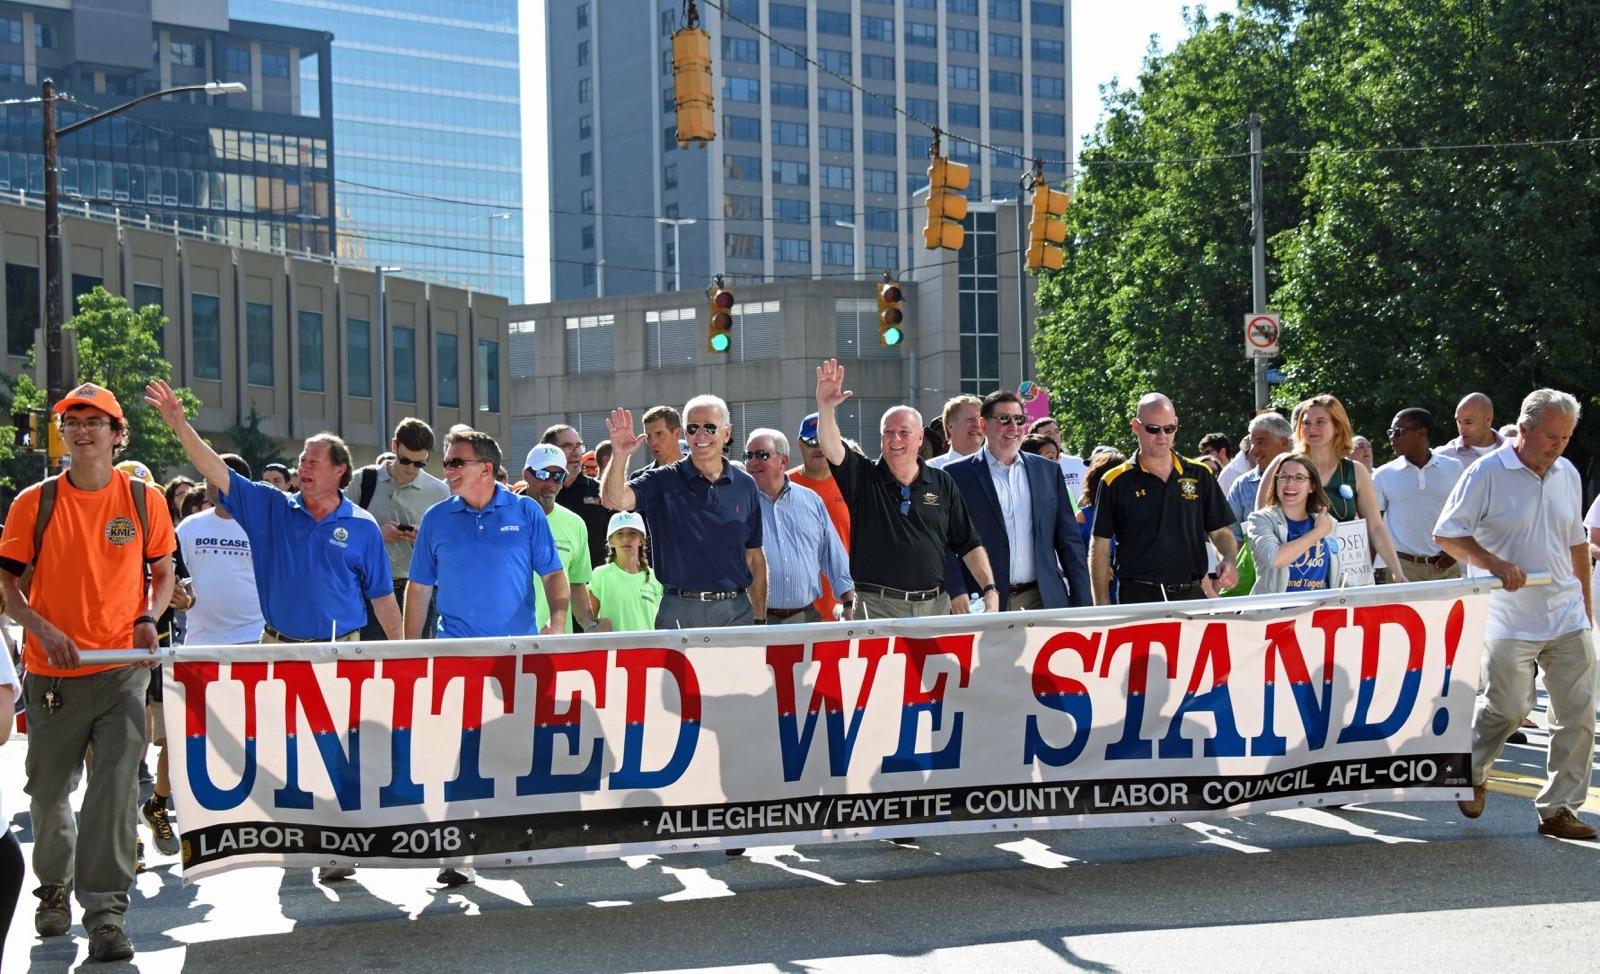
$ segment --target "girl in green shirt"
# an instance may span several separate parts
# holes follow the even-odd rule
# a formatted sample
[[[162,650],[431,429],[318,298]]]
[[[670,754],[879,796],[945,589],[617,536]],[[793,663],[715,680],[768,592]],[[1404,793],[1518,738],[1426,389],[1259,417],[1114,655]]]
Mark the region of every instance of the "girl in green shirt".
[[[618,512],[608,522],[607,563],[595,569],[589,587],[589,594],[595,615],[600,621],[598,632],[649,631],[655,629],[655,618],[663,593],[663,586],[650,570],[643,545],[647,530],[643,518],[635,512]]]

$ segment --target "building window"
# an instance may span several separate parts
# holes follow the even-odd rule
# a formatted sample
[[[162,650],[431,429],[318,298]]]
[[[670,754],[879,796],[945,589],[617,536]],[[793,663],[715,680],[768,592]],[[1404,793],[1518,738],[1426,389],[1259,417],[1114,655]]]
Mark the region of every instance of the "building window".
[[[854,188],[853,171],[852,167],[823,164],[820,168],[820,184],[824,189],[845,190],[850,190]]]
[[[863,76],[868,79],[891,81],[896,79],[895,61],[893,57],[877,55],[863,54],[861,59]]]
[[[819,130],[820,146],[825,151],[850,152],[853,148],[853,133],[850,128],[831,126],[821,126]]]
[[[369,320],[349,318],[347,322],[347,373],[346,377],[347,393],[354,397],[370,397],[372,393],[371,372],[371,329]]]
[[[567,374],[610,373],[614,367],[614,347],[615,315],[607,314],[567,318],[565,322],[566,330],[566,370]]]
[[[725,177],[730,180],[744,180],[761,181],[762,161],[760,156],[751,156],[731,154],[724,154]]]
[[[809,143],[809,128],[807,124],[802,122],[791,122],[773,121],[771,128],[772,142],[777,145],[800,147],[807,147]]]
[[[440,407],[458,408],[460,405],[459,340],[457,335],[450,333],[440,333],[435,336],[436,348],[435,362],[437,373],[437,402]]]
[[[937,25],[913,22],[906,22],[904,29],[904,41],[907,46],[918,46],[937,47]]]
[[[1019,132],[1023,130],[1022,114],[1021,110],[990,107],[990,130],[998,130]]]
[[[811,258],[810,247],[810,241],[806,239],[774,237],[774,260],[797,263],[809,263]]]
[[[870,299],[835,299],[836,334],[836,355],[841,358],[866,358],[897,359],[900,355],[898,347],[883,348],[878,341],[878,313],[876,302]],[[869,269],[876,269],[880,265],[869,262]],[[883,266],[892,268],[892,264]]]
[[[906,104],[907,111],[921,120],[934,121],[938,119],[939,113],[938,99],[914,98],[908,98]]]
[[[811,222],[809,200],[804,198],[777,198],[772,201],[773,218],[775,222],[798,224],[807,224]],[[755,215],[747,218],[760,219],[760,198],[750,197],[756,204]],[[830,204],[823,203],[824,220],[828,219],[827,211]]]
[[[324,371],[323,317],[321,312],[309,311],[298,311],[298,386],[300,390],[310,392],[321,392],[325,390]]]
[[[1058,100],[1065,99],[1065,78],[1034,75],[1032,79],[1033,95],[1038,98]]]
[[[1057,40],[1048,40],[1035,37],[1032,41],[1032,54],[1034,61],[1060,65],[1065,63],[1065,51],[1064,42]]]
[[[663,190],[675,190],[678,186],[678,168],[675,163],[666,165],[663,169]]]
[[[730,113],[724,115],[724,137],[729,141],[761,142],[760,118],[735,115]]]
[[[194,376],[201,379],[221,380],[220,304],[217,296],[195,292],[191,297],[192,319],[192,339],[194,359]]]
[[[35,46],[40,49],[55,49],[59,44],[57,28],[53,25],[44,24],[36,21],[34,26]],[[204,60],[202,51],[201,64]]]
[[[949,14],[961,16],[978,16],[978,0],[946,0],[946,9]]]
[[[980,83],[980,75],[979,70],[976,66],[956,65],[950,65],[946,68],[949,87],[957,89],[972,90],[978,90]]]
[[[587,114],[579,117],[578,122],[579,138],[584,140],[592,138],[592,116]]]
[[[866,266],[868,270],[882,269],[887,270],[894,270],[898,265],[898,248],[894,245],[866,244]]]
[[[6,280],[7,350],[11,356],[24,356],[34,349],[41,318],[40,275],[39,268],[7,262],[5,266]]]
[[[990,55],[998,57],[1020,59],[1022,54],[1021,40],[1020,36],[996,33],[990,33],[989,38]]]
[[[589,28],[589,3],[581,3],[576,6],[576,27],[581,30]]]
[[[977,53],[979,49],[978,44],[978,35],[976,31],[956,28],[947,28],[946,35],[946,48],[950,51],[966,53]]]
[[[897,192],[897,173],[893,170],[869,169],[863,169],[865,189],[868,193],[892,195]]]
[[[581,240],[581,249],[590,250],[594,249],[595,237],[595,229],[593,225],[587,225],[581,228],[580,236]]]
[[[1022,95],[1022,77],[1020,73],[991,70],[989,90],[994,94]]]
[[[261,70],[264,77],[273,78],[288,78],[290,74],[290,66],[287,54],[262,51],[260,58],[261,62]]]
[[[1060,28],[1064,26],[1064,9],[1061,4],[1039,0],[1034,0],[1031,4],[1031,17],[1033,24]]]
[[[949,102],[948,107],[948,124],[952,127],[977,127],[980,123],[981,114],[978,105],[969,103]]]
[[[230,73],[246,75],[251,74],[251,58],[249,49],[229,45],[224,49],[225,61],[225,70]]]
[[[991,20],[1000,20],[1016,22],[1021,22],[1021,0],[989,0],[989,15]]]
[[[768,7],[768,27],[794,29],[804,31],[807,25],[806,20],[806,10],[803,6],[775,3],[770,3]]]
[[[23,25],[21,19],[8,17],[0,17],[0,40],[6,43],[20,45],[22,41]]]
[[[824,240],[822,244],[822,263],[828,266],[853,267],[855,262],[853,243]]]
[[[592,79],[586,78],[578,79],[577,98],[578,103],[583,104],[590,103],[592,84]]]
[[[580,154],[579,163],[580,177],[586,177],[592,176],[593,170],[593,155],[592,151],[587,151]]]
[[[204,45],[200,43],[172,41],[169,45],[169,54],[172,64],[179,66],[192,66],[203,67],[205,63]],[[36,25],[36,43],[42,25]]]
[[[275,384],[274,368],[275,364],[273,325],[273,312],[271,304],[251,303],[246,304],[246,356],[248,384],[269,387]]]
[[[957,258],[961,392],[980,395],[999,386],[999,346],[998,263],[994,213],[974,213],[964,221],[966,234]]]
[[[596,267],[592,264],[584,264],[581,268],[581,282],[583,286],[588,287],[594,286],[596,282]]]
[[[866,130],[862,135],[863,154],[871,155],[892,156],[896,155],[896,138],[893,132]]]
[[[594,213],[594,190],[591,188],[580,190],[580,210],[584,213]]]
[[[589,41],[581,41],[577,44],[576,55],[577,65],[581,67],[589,65]]]
[[[734,220],[761,220],[763,216],[762,198],[758,196],[733,194],[724,194],[724,218]],[[778,219],[782,219],[782,204],[790,201],[775,200],[774,204],[778,209]]]
[[[416,361],[415,328],[407,326],[394,326],[392,330],[391,343],[393,379],[393,397],[396,401],[413,403],[417,402],[416,385]]]
[[[938,81],[937,62],[908,59],[905,62],[905,79],[908,84],[916,84],[937,85]]]
[[[136,283],[133,286],[133,300],[132,305],[135,311],[141,311],[145,308],[153,305],[164,312],[164,291],[160,285],[155,285]],[[164,325],[165,319],[163,315],[163,325],[158,327],[155,336],[158,346],[164,349]]]
[[[1037,136],[1065,137],[1065,115],[1057,113],[1034,112],[1032,116],[1033,133]]]
[[[822,67],[827,71],[845,78],[853,77],[853,71],[851,53],[847,50],[824,49],[818,51],[817,59]]]
[[[694,366],[697,356],[697,349],[705,338],[696,324],[695,310],[691,308],[646,311],[646,368]]]
[[[847,37],[851,35],[851,19],[848,11],[840,11],[818,10],[816,20],[816,30],[818,34],[825,34],[843,36]]]
[[[722,38],[722,49],[724,61],[754,64],[759,64],[760,45],[758,40],[751,38],[729,36],[725,34]]]
[[[746,103],[760,103],[760,80],[755,78],[733,77],[724,77],[723,96],[725,100]]]
[[[498,355],[498,341],[484,339],[480,339],[477,346],[476,377],[476,385],[478,392],[477,412],[500,413],[500,373]]]
[[[778,184],[804,186],[810,186],[809,163],[787,160],[774,160],[771,169],[771,175],[773,183]]]
[[[897,211],[893,209],[869,207],[866,212],[866,227],[868,231],[892,233],[897,231]]]
[[[805,58],[807,46],[803,41],[796,43],[792,42],[780,45],[776,40],[770,44],[769,53],[773,66],[780,69],[805,70],[808,66]]]
[[[889,18],[861,15],[861,37],[865,40],[876,41],[893,44],[894,40],[894,21]]]
[[[806,84],[774,83],[771,86],[770,97],[772,105],[799,108],[807,108],[809,103]]]
[[[725,245],[725,257],[731,259],[740,259],[761,260],[763,256],[763,238],[757,234],[726,233],[724,237]]]
[[[839,89],[819,87],[817,101],[819,110],[823,111],[847,114],[852,113],[852,92],[845,89]]]

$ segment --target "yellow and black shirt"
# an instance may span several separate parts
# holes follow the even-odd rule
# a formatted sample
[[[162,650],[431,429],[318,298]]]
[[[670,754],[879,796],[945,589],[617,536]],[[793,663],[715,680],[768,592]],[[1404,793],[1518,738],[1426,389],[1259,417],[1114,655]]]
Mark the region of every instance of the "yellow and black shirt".
[[[1105,472],[1095,498],[1093,536],[1116,540],[1114,570],[1117,578],[1172,585],[1195,582],[1207,573],[1207,534],[1234,524],[1234,516],[1211,470],[1203,464],[1173,455],[1173,469],[1165,481],[1146,469],[1137,451],[1128,461]]]

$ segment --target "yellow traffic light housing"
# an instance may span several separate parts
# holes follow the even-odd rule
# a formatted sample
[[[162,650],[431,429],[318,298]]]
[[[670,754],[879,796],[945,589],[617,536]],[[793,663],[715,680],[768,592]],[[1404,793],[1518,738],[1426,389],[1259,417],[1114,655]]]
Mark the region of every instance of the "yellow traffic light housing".
[[[966,165],[952,162],[939,155],[938,133],[936,129],[930,151],[930,165],[927,170],[929,185],[927,203],[927,220],[924,230],[924,241],[928,249],[960,250],[964,237],[964,230],[961,224],[967,214],[968,202],[964,194],[970,183],[970,169]]]
[[[67,452],[59,423],[42,417],[40,421],[47,427],[48,433],[46,438],[47,444],[47,459],[52,469],[59,468],[61,459]]]
[[[902,307],[903,293],[897,282],[886,272],[877,290],[879,342],[881,347],[896,347],[903,341],[904,335],[903,327],[904,317]]]
[[[699,16],[694,4],[689,2],[686,11],[686,27],[673,33],[672,44],[676,115],[676,137],[680,148],[686,148],[690,142],[706,143],[716,138],[716,128],[709,33],[699,28]]]
[[[1051,189],[1042,176],[1041,167],[1036,164],[1032,197],[1032,214],[1029,226],[1029,245],[1027,251],[1027,266],[1031,269],[1060,270],[1064,263],[1064,251],[1062,246],[1066,238],[1066,227],[1062,218],[1068,210],[1069,199],[1065,193]]]
[[[732,290],[724,286],[724,280],[721,275],[717,275],[712,286],[708,288],[707,351],[715,353],[728,353],[731,348],[733,321],[734,294]]]

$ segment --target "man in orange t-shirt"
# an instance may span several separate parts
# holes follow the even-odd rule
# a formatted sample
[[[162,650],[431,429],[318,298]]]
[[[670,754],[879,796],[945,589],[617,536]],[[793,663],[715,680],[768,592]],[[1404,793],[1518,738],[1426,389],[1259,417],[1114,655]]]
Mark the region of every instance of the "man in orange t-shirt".
[[[53,480],[55,497],[38,551],[33,541],[45,485],[30,486],[15,499],[0,538],[0,581],[13,619],[25,629],[25,699],[30,741],[25,766],[35,842],[32,866],[41,883],[34,926],[41,937],[65,935],[70,926],[69,894],[75,890],[89,937],[89,956],[96,961],[128,959],[134,951],[122,928],[135,871],[137,771],[145,743],[145,701],[150,669],[142,665],[86,665],[79,649],[157,649],[156,619],[150,607],[168,605],[173,591],[175,537],[167,506],[159,491],[113,468],[115,456],[127,443],[127,427],[122,408],[110,391],[86,382],[54,406],[72,463],[67,474]],[[91,743],[95,754],[77,824],[70,801]],[[17,581],[30,563],[35,567],[28,595],[21,594]],[[135,506],[133,490],[145,491],[144,518]]]
[[[805,487],[819,494],[848,556],[850,551],[851,537],[850,512],[817,439],[817,415],[813,412],[803,419],[797,437],[803,464],[788,473],[791,483]],[[824,621],[834,621],[837,603],[826,576],[820,576],[822,595],[812,604]]]

